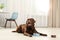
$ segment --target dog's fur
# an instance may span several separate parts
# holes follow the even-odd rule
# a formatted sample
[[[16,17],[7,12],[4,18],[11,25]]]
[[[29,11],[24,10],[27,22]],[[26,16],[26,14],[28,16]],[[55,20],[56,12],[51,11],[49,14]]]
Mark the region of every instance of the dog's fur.
[[[16,30],[17,31],[12,31],[14,32],[23,33],[24,35],[32,37],[33,33],[37,33],[43,36],[47,36],[47,34],[44,34],[37,32],[34,26],[35,20],[33,18],[29,18],[28,20],[27,18],[26,24],[23,24],[19,26]]]

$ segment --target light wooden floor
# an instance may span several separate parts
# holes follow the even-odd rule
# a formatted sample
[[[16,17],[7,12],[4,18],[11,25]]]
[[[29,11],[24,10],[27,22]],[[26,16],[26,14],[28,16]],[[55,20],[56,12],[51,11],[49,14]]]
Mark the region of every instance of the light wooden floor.
[[[48,35],[47,37],[39,36],[28,37],[23,35],[23,34],[18,33],[14,33],[10,31],[15,30],[15,28],[10,28],[12,29],[8,28],[4,29],[6,28],[0,28],[0,40],[60,40],[60,28],[37,28],[35,29],[39,32],[44,33]],[[56,35],[56,38],[52,38],[51,35],[54,34]]]

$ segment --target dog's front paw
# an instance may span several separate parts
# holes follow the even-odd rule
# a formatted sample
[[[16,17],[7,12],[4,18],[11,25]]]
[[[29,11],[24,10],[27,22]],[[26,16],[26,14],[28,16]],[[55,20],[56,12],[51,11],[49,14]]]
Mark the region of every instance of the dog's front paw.
[[[29,37],[32,37],[32,35],[29,35]]]
[[[40,33],[41,36],[47,36],[47,34],[44,34]]]

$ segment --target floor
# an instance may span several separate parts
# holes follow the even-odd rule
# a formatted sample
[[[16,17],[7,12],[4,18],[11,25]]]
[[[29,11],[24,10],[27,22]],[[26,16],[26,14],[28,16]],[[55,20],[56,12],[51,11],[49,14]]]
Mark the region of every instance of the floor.
[[[43,33],[47,34],[48,36],[47,37],[41,36],[35,36],[31,37],[23,36],[25,35],[18,33],[16,33],[10,32],[16,29],[14,28],[5,28],[7,29],[3,28],[0,28],[0,40],[60,40],[60,28],[36,28],[37,31]],[[56,38],[52,38],[51,35],[56,35]]]

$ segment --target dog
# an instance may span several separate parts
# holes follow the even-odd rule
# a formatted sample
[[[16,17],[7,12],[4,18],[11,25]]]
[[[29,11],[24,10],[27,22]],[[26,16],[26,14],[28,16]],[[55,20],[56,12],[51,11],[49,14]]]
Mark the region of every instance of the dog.
[[[37,33],[41,35],[39,36],[47,36],[47,34],[45,34],[37,32],[34,26],[36,21],[32,18],[28,18],[26,22],[26,24],[22,24],[15,30],[17,31],[11,31],[14,32],[22,33],[26,36],[32,37],[33,33]]]

